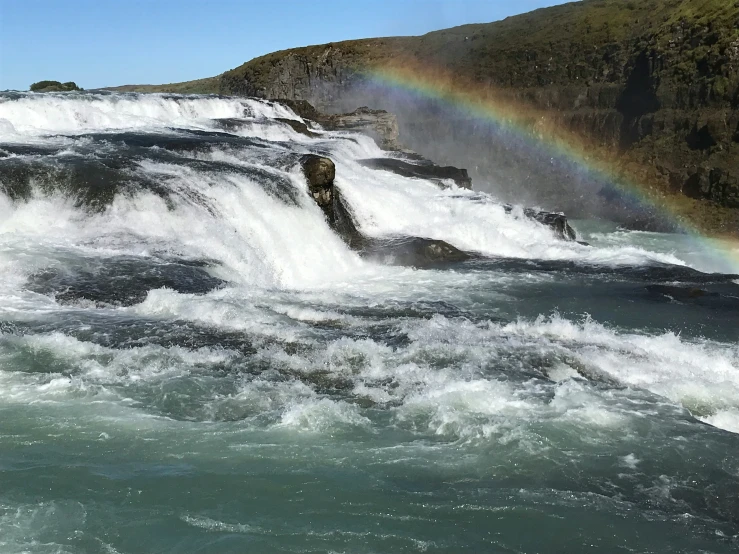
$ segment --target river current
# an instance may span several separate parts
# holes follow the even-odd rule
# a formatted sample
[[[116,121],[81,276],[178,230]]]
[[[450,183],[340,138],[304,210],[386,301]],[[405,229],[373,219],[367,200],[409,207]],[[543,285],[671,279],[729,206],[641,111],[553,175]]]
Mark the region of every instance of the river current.
[[[683,235],[627,231],[603,222],[572,221],[584,245],[562,239],[515,208],[510,214],[490,195],[367,167],[361,160],[394,156],[361,134],[314,129],[311,137],[280,121],[300,118],[281,104],[241,98],[93,93],[38,94],[0,94],[0,553],[56,553],[427,552],[434,553],[735,552],[739,546],[739,282],[736,267],[707,241]],[[412,236],[443,240],[476,258],[421,268],[396,266],[391,258],[361,258],[333,232],[309,193],[298,160],[307,152],[330,157],[336,163],[336,184],[361,231],[371,237]]]

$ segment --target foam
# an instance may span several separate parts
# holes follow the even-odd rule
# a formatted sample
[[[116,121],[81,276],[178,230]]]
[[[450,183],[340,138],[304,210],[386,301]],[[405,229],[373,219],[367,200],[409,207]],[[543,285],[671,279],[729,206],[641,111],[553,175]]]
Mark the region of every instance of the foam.
[[[209,120],[221,118],[277,118],[300,119],[288,107],[261,100],[231,97],[174,95],[170,94],[114,94],[92,93],[70,94],[22,94],[19,99],[0,102],[0,140],[18,140],[20,136],[65,133],[73,134],[100,131],[128,129],[160,129],[174,126],[198,128],[211,127]]]
[[[712,415],[700,418],[704,422],[719,428],[735,433],[739,433],[739,408],[731,408],[733,409],[719,410]]]
[[[209,531],[213,532],[236,533],[242,533],[246,534],[257,533],[264,533],[264,531],[258,527],[244,524],[232,524],[206,517],[184,515],[179,518],[189,525]]]
[[[75,501],[59,500],[34,504],[11,504],[0,503],[0,549],[6,554],[24,554],[30,552],[42,554],[72,554],[77,551],[68,544],[64,544],[72,537],[81,534],[80,529],[86,524],[87,512],[83,504]]]
[[[672,333],[653,335],[617,332],[589,319],[576,323],[558,316],[547,317],[541,316],[535,320],[522,320],[504,325],[492,323],[477,325],[436,316],[431,321],[422,323],[413,322],[408,324],[408,335],[416,341],[434,344],[448,344],[450,348],[464,348],[481,351],[482,359],[510,349],[528,349],[555,356],[559,361],[554,367],[555,379],[562,380],[564,368],[596,378],[603,377],[613,379],[625,385],[651,391],[683,406],[706,421],[729,430],[734,428],[733,411],[739,408],[739,348],[735,345],[705,340],[688,341]]]
[[[219,260],[223,276],[234,282],[266,287],[308,288],[346,277],[361,270],[365,265],[327,226],[320,211],[303,190],[300,206],[289,206],[270,197],[260,185],[241,175],[232,174],[217,176],[192,171],[178,166],[145,162],[140,169],[152,178],[168,177],[174,189],[182,193],[174,199],[174,210],[159,196],[145,192],[133,197],[118,196],[104,213],[90,215],[74,208],[71,200],[58,196],[39,197],[29,202],[10,206],[0,206],[8,215],[0,224],[0,241],[18,241],[30,237],[47,245],[53,244],[63,247],[75,246],[100,254],[120,254],[143,255],[156,251]],[[187,199],[190,190],[202,201],[196,204]],[[293,174],[284,174],[292,181],[298,178]],[[295,182],[296,189],[302,184]]]
[[[82,399],[93,399],[110,403],[127,402],[114,391],[115,386],[143,382],[158,382],[180,376],[187,376],[198,367],[222,364],[233,359],[234,353],[225,350],[201,349],[195,350],[177,347],[166,348],[154,345],[127,349],[110,349],[55,332],[46,334],[26,335],[0,335],[0,397],[6,403],[23,404],[76,402]],[[17,371],[35,362],[39,358],[46,360],[43,373]]]
[[[323,398],[321,399],[314,399],[294,404],[287,409],[283,414],[277,428],[290,429],[305,432],[330,434],[341,430],[348,431],[359,429],[371,430],[371,423],[369,419],[360,414],[359,408],[355,405]]]

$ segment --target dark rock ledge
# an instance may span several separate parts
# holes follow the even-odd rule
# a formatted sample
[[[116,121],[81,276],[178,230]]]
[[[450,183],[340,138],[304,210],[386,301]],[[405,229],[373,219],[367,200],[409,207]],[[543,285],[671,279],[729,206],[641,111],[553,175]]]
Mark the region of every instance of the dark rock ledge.
[[[334,182],[336,171],[334,162],[329,158],[312,154],[301,156],[300,163],[308,184],[309,192],[324,214],[331,228],[353,249],[357,251],[364,257],[392,264],[422,267],[438,264],[463,261],[478,257],[476,253],[465,252],[444,241],[422,237],[404,236],[395,236],[380,238],[369,237],[360,232],[355,223],[350,208],[342,198],[339,189],[335,187]],[[576,240],[575,232],[569,225],[564,215],[526,209],[524,215],[550,227],[563,240]],[[513,207],[505,206],[509,213]]]

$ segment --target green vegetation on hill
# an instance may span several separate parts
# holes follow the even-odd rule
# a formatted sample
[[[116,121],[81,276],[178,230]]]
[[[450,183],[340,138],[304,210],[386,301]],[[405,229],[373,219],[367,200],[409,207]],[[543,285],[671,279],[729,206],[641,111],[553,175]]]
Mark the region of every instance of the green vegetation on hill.
[[[30,86],[30,91],[35,92],[59,92],[78,91],[82,89],[73,82],[68,82],[62,83],[58,81],[45,80],[34,83]]]
[[[187,82],[167,84],[163,85],[126,85],[106,88],[105,90],[120,92],[166,93],[185,94],[216,94],[220,92],[220,82],[219,77],[212,77]]]

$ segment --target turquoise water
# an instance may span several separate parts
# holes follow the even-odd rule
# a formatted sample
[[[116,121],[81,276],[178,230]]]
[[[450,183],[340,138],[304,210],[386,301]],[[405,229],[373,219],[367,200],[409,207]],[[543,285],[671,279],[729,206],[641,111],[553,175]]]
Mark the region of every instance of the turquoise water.
[[[589,247],[562,242],[540,225],[507,215],[474,195],[362,167],[356,159],[386,155],[360,136],[327,133],[318,139],[303,137],[273,120],[285,109],[258,101],[125,95],[55,95],[4,99],[0,167],[0,480],[0,553],[473,552],[735,552],[739,539],[739,288],[730,259],[685,236],[624,231],[604,223],[574,222]],[[481,259],[421,269],[360,260],[329,230],[294,166],[295,153],[328,151],[337,163],[337,181],[365,232],[379,236],[402,232],[447,240],[461,249],[477,243]],[[80,200],[78,185],[98,196],[113,182],[122,182],[108,205]],[[27,184],[35,193],[21,198],[18,167],[33,168],[47,163]],[[214,135],[217,118],[242,117],[240,132]]]

